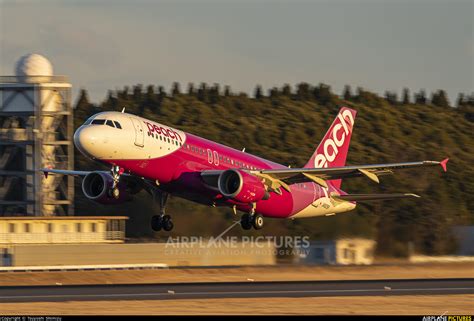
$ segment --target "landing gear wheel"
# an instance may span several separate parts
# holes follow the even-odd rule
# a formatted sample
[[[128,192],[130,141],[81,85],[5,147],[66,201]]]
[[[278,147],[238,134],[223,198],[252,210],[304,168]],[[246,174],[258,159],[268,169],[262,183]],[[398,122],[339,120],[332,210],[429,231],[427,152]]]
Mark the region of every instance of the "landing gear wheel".
[[[161,230],[163,228],[163,224],[162,217],[158,215],[154,215],[151,220],[151,226],[153,230],[157,232]]]
[[[250,215],[248,214],[243,214],[241,218],[241,223],[240,221],[241,227],[245,230],[250,230],[252,227],[252,225],[250,221]]]
[[[164,215],[163,218],[162,222],[163,228],[164,230],[169,232],[170,231],[173,229],[174,225],[172,221],[170,216],[168,215]]]
[[[262,229],[264,225],[264,220],[262,215],[260,214],[254,214],[252,218],[252,223],[253,227],[257,230]]]
[[[116,187],[112,189],[112,197],[115,199],[119,199],[120,195],[120,191],[118,187]]]

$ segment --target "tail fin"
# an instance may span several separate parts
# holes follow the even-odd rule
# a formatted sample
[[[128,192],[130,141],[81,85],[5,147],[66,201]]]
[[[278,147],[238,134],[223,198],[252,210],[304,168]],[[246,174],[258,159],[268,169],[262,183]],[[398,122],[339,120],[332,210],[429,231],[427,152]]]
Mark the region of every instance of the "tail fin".
[[[342,107],[334,121],[322,140],[316,149],[314,153],[304,168],[318,168],[341,167],[345,165],[347,155],[351,137],[357,111],[346,107]],[[339,189],[341,185],[341,179],[336,180],[332,180],[331,184]]]

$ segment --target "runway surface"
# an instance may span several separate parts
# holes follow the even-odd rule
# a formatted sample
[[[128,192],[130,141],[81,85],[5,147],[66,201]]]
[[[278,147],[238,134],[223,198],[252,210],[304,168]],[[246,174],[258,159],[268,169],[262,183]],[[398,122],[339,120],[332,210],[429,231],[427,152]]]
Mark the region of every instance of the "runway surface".
[[[138,300],[192,299],[215,298],[245,298],[268,297],[296,297],[351,296],[404,295],[431,295],[454,294],[474,294],[474,279],[421,279],[399,280],[368,280],[346,281],[308,281],[286,282],[236,282],[214,283],[190,283],[127,285],[36,286],[28,286],[0,287],[0,302],[34,302],[45,301]]]

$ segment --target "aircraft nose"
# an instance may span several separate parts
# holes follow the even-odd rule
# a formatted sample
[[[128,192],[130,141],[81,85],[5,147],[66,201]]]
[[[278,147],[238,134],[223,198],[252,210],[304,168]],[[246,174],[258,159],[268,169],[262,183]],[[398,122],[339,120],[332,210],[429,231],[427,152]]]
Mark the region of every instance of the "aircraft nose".
[[[91,157],[98,157],[97,152],[99,151],[100,147],[98,143],[98,132],[96,126],[82,126],[77,129],[74,135],[74,143],[78,150],[86,156]]]

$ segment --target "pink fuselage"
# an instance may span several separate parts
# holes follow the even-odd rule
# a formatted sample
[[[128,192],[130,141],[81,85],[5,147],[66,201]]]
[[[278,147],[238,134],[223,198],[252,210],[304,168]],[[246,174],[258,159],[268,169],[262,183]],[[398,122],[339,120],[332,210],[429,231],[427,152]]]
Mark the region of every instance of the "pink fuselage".
[[[159,158],[130,160],[104,160],[109,163],[120,166],[136,175],[160,181],[160,188],[174,195],[199,203],[208,205],[215,204],[219,206],[224,205],[236,205],[240,211],[250,211],[250,204],[236,203],[230,199],[226,199],[218,192],[208,187],[202,179],[200,173],[205,170],[223,170],[240,167],[234,165],[239,162],[258,169],[270,169],[287,168],[284,166],[255,156],[208,140],[191,134],[186,134],[186,144],[195,148],[196,151],[204,149],[204,154],[187,149],[185,145],[168,155]],[[287,218],[299,212],[320,198],[326,196],[323,188],[314,183],[306,182],[291,185],[291,194],[282,188],[282,196],[271,192],[271,197],[267,200],[258,201],[256,205],[256,212],[269,217]],[[214,162],[214,154],[234,160],[234,164],[220,161]],[[329,184],[327,193],[335,192],[336,188]],[[208,155],[208,150],[212,151],[212,162]],[[338,193],[343,192],[337,189]]]

